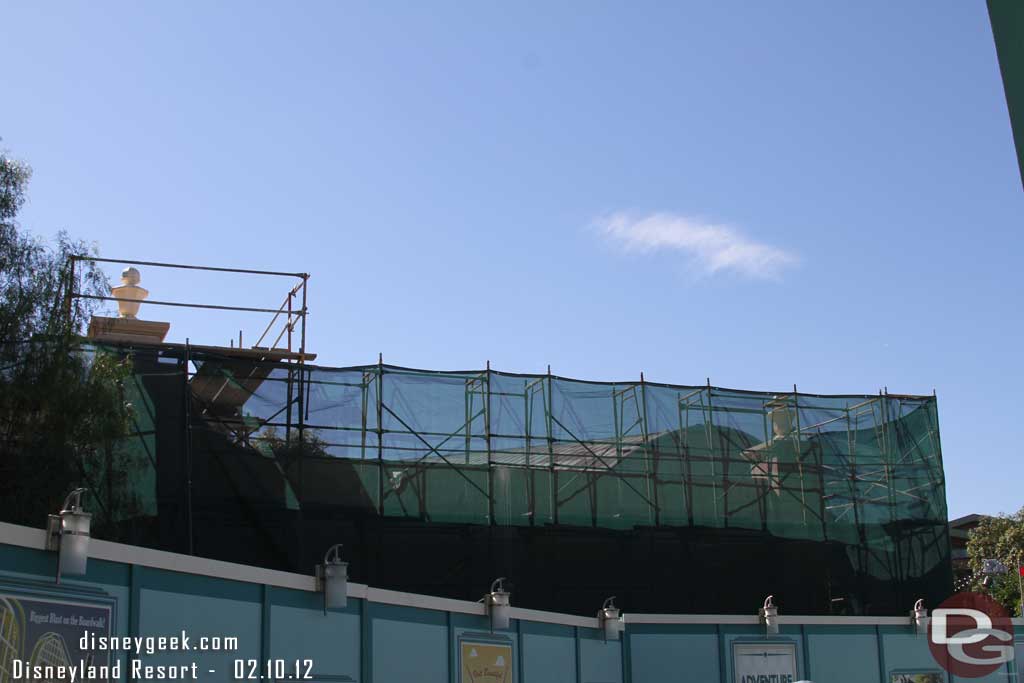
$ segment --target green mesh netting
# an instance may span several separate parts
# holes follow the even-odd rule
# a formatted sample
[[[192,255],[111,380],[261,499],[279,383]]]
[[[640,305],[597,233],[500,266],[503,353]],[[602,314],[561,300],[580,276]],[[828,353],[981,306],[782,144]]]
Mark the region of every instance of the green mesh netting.
[[[234,486],[240,491],[256,490],[288,509],[333,505],[370,514],[432,522],[524,527],[554,525],[627,530],[638,527],[686,527],[750,529],[782,538],[842,543],[855,570],[883,579],[921,576],[948,560],[945,495],[935,397],[880,395],[825,396],[728,390],[707,386],[678,386],[646,382],[603,383],[492,371],[435,372],[380,365],[336,369],[243,360],[193,351],[186,374],[179,350],[165,353],[151,366],[180,374],[169,382],[188,394],[187,448],[193,469],[217,466],[216,476],[231,476],[245,452],[251,454]],[[152,452],[153,429],[140,429],[138,442]],[[134,390],[152,393],[140,379]],[[139,427],[160,421],[149,415]]]

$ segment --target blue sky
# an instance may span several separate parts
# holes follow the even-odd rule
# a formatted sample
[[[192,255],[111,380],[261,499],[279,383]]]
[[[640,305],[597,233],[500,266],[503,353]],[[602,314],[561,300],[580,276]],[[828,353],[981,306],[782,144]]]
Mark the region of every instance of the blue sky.
[[[608,380],[635,378],[741,388],[824,393],[938,393],[950,514],[1013,512],[1023,504],[1021,278],[1024,201],[985,3],[950,0],[922,2],[484,3],[140,3],[2,4],[0,28],[6,55],[0,123],[1,144],[36,170],[22,226],[47,238],[61,228],[98,244],[104,256],[310,272],[310,348],[329,366],[384,361],[435,369],[494,368]],[[143,282],[155,298],[276,307],[286,287],[268,279],[173,274],[144,267]],[[252,341],[263,325],[251,317],[161,311],[175,340],[225,344],[242,328]]]

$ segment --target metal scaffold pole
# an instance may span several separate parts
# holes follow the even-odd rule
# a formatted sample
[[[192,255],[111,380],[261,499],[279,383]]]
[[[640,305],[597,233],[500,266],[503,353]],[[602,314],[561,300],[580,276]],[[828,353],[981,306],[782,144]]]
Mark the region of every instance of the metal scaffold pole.
[[[489,510],[488,515],[489,522],[492,526],[495,522],[495,516],[494,475],[492,467],[492,459],[491,426],[490,422],[491,414],[491,370],[490,361],[486,360],[485,381],[484,427],[486,446],[488,481],[488,488],[487,493]]]
[[[384,517],[384,485],[385,471],[383,453],[383,374],[384,371],[383,366],[382,353],[379,353],[378,360],[376,380],[377,385],[376,392],[376,406],[377,426],[376,430],[378,439],[378,492],[379,516]]]
[[[640,414],[642,439],[648,483],[647,493],[649,498],[653,501],[654,505],[652,512],[655,526],[660,526],[661,520],[658,485],[658,463],[659,453],[651,451],[651,444],[649,438],[647,404],[647,392],[644,374],[641,370],[640,377],[640,383],[641,393],[640,397],[641,409]]]
[[[194,554],[193,508],[192,489],[192,429],[191,408],[192,398],[189,377],[190,349],[190,341],[187,337],[185,343],[183,368],[184,426],[184,446],[186,477],[186,507],[188,542],[188,551],[190,555]]]
[[[551,366],[547,365],[546,390],[543,394],[546,432],[549,460],[551,508],[554,524],[559,524],[559,514],[557,493],[558,489],[557,471],[555,467],[555,455],[552,420],[552,381]]]

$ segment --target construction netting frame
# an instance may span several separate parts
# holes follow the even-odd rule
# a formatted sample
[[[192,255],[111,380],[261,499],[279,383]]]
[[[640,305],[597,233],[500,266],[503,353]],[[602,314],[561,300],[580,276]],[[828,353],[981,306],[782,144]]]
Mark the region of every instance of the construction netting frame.
[[[137,406],[134,431],[123,446],[156,467],[161,447],[173,456],[161,476],[139,476],[140,485],[162,487],[139,498],[161,498],[163,518],[176,505],[187,522],[188,553],[193,551],[193,510],[206,495],[280,499],[288,510],[339,509],[350,515],[416,520],[427,523],[516,527],[547,526],[628,530],[640,527],[749,530],[780,539],[844,546],[851,569],[875,580],[896,583],[925,577],[949,562],[945,492],[935,395],[818,395],[794,392],[763,392],[646,382],[590,382],[547,375],[522,375],[495,371],[433,372],[378,364],[336,369],[165,345],[149,351],[132,350],[136,376],[128,395]],[[232,479],[230,491],[204,494],[200,483],[231,478],[235,466],[260,473]]]
[[[753,530],[781,538],[844,544],[852,568],[877,579],[898,581],[924,576],[949,560],[945,490],[935,397],[887,394],[828,396],[792,392],[759,392],[647,382],[591,382],[554,376],[513,374],[493,370],[436,372],[379,364],[330,369],[301,363],[245,361],[208,351],[192,351],[183,382],[190,396],[185,449],[193,458],[223,442],[259,455],[276,468],[290,508],[338,505],[381,517],[402,517],[424,522],[526,527],[552,525],[626,530],[642,527],[681,527]],[[334,479],[342,462],[348,479],[343,485]]]

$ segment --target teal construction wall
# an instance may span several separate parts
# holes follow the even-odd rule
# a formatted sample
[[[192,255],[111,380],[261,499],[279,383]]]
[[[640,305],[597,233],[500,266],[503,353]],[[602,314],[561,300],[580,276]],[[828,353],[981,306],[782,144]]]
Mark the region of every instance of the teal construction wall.
[[[508,629],[491,634],[486,616],[350,598],[347,608],[324,613],[321,596],[314,592],[91,558],[85,580],[64,580],[60,586],[54,584],[55,555],[38,549],[3,543],[0,535],[0,593],[23,593],[66,601],[104,599],[113,604],[112,633],[119,635],[170,635],[185,629],[194,640],[203,635],[239,637],[239,651],[219,653],[167,653],[144,657],[145,664],[180,664],[199,659],[201,668],[216,669],[216,674],[201,673],[200,680],[232,681],[234,659],[313,659],[313,680],[391,683],[422,682],[459,683],[459,639],[510,642],[513,654],[511,683],[655,683],[693,681],[728,683],[735,681],[731,654],[734,643],[765,642],[764,629],[755,624],[715,623],[635,623],[643,615],[627,615],[626,631],[621,640],[606,642],[597,629],[570,625],[575,618],[566,616],[566,624],[514,618]],[[837,616],[828,624],[809,618],[805,624],[785,625],[770,641],[794,643],[801,677],[820,683],[890,682],[894,672],[941,671],[929,653],[925,637],[915,635],[909,626],[848,622]],[[978,681],[1018,681],[1013,662],[1004,669]],[[942,673],[938,680],[952,683],[958,679]],[[1024,657],[1024,633],[1016,650]],[[410,595],[410,603],[423,602]]]

